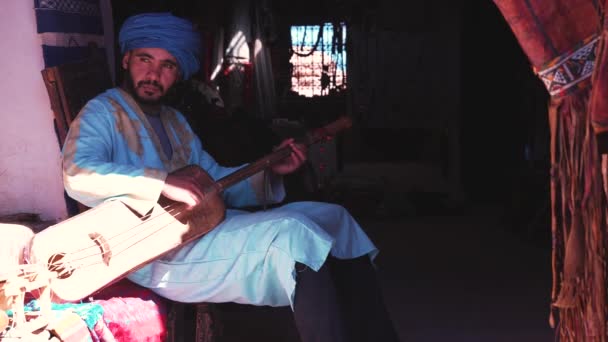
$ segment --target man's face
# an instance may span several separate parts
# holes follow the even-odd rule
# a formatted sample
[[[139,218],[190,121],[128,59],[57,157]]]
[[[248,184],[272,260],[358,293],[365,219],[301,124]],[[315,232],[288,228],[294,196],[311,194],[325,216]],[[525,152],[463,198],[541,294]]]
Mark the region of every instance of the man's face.
[[[167,51],[161,48],[142,48],[131,50],[124,55],[122,62],[122,67],[127,70],[131,84],[127,84],[129,89],[138,101],[146,104],[158,104],[170,88],[175,83],[179,76],[179,71],[176,59]]]

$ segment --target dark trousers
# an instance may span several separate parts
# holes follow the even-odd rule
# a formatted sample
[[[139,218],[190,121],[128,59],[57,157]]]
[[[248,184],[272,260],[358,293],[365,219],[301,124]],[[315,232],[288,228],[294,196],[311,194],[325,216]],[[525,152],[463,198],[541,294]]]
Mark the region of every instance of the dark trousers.
[[[398,338],[383,301],[376,273],[372,266],[368,256],[347,260],[341,260],[330,257],[317,273],[301,263],[296,264],[297,276],[297,282],[295,294],[294,313],[295,322],[302,342],[397,342]]]

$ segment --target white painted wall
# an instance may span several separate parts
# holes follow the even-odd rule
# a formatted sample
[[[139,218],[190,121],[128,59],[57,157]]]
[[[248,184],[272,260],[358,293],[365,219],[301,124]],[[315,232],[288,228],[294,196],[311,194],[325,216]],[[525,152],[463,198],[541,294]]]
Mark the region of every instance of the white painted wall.
[[[61,175],[61,156],[53,125],[53,113],[40,71],[45,67],[42,57],[42,48],[36,32],[36,20],[33,0],[0,0],[0,31],[3,37],[0,41],[0,195],[0,216],[18,213],[32,213],[39,214],[43,220],[62,220],[67,217]],[[104,21],[106,47],[113,47],[112,12],[109,0],[100,0]],[[111,48],[107,50],[110,57],[113,52]],[[113,67],[113,58],[108,59]]]
[[[0,31],[3,35],[0,45],[0,210],[0,216],[18,213],[38,213],[43,220],[64,220],[67,216],[62,181],[60,151],[53,125],[53,114],[40,71],[44,68],[41,45],[36,30],[34,3],[30,0],[0,0]],[[113,72],[113,32],[110,0],[100,0],[104,23],[105,39],[111,68]]]
[[[33,1],[15,0],[1,0],[0,11],[0,31],[4,37],[0,41],[0,209],[0,216],[23,212],[40,214],[43,220],[64,219],[66,214],[61,171],[60,151],[54,131],[49,99],[40,72],[44,67],[41,46],[37,36]]]

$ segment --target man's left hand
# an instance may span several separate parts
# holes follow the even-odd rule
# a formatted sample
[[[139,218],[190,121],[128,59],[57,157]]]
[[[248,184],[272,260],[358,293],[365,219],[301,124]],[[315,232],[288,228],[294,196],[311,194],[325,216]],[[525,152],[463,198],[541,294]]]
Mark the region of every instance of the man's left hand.
[[[291,148],[292,152],[289,156],[285,158],[276,164],[273,165],[271,169],[275,173],[281,175],[285,175],[293,172],[299,168],[307,159],[307,149],[305,145],[301,144],[295,143],[293,138],[291,138],[283,141],[277,148],[278,149],[288,146]]]

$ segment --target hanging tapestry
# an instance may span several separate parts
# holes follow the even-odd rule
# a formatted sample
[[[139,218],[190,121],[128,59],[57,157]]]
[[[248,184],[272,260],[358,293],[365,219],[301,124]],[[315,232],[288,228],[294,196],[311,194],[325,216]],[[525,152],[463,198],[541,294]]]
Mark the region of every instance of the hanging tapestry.
[[[530,62],[533,70],[544,83],[551,97],[549,104],[549,119],[551,135],[551,193],[553,285],[551,300],[550,324],[555,327],[557,336],[563,341],[606,341],[606,319],[608,310],[606,299],[606,266],[604,261],[606,242],[605,204],[597,142],[588,108],[596,56],[599,50],[603,4],[592,0],[493,0],[509,25]]]
[[[103,24],[99,0],[34,0],[37,27],[37,31],[41,40],[45,66],[50,67],[65,63],[77,61],[89,57],[92,50],[105,56]]]

